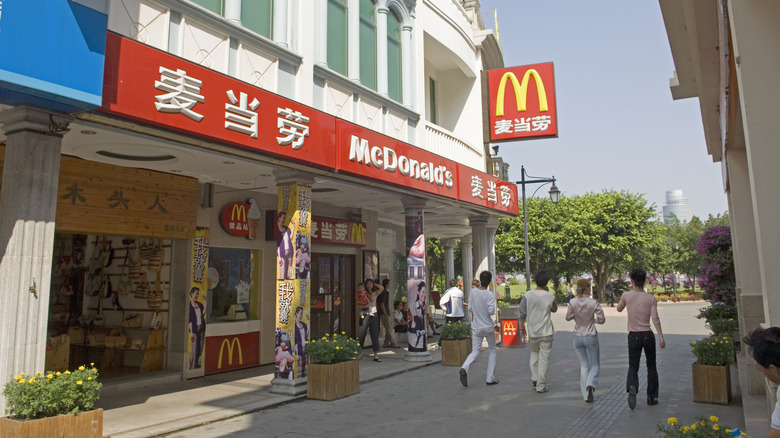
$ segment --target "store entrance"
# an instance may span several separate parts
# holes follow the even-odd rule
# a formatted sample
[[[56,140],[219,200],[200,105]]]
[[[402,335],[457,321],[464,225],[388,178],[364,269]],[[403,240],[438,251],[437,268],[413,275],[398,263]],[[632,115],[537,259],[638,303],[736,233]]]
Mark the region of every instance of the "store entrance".
[[[354,314],[349,314],[350,311],[354,311],[353,306],[344,305],[352,301],[348,298],[354,296],[354,286],[350,279],[354,278],[355,258],[350,255],[326,254],[313,254],[312,258],[311,313],[311,339],[318,339],[327,334],[346,332],[349,337],[355,337],[350,321],[354,320]]]

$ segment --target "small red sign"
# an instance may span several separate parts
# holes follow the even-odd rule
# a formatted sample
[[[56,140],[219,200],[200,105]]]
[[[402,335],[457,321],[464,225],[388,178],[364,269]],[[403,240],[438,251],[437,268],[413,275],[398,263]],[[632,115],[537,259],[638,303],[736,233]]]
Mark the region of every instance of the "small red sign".
[[[488,71],[489,98],[488,102],[490,141],[496,142],[545,137],[557,137],[557,117],[553,62],[544,63],[493,70]]]
[[[205,357],[206,361],[205,366],[205,373],[208,374],[249,367],[254,366],[259,364],[259,332],[251,332],[241,334],[221,336],[206,337]]]
[[[459,199],[462,201],[517,215],[519,214],[518,190],[514,183],[502,180],[491,175],[463,165],[458,165],[459,185]]]
[[[239,237],[245,237],[249,239],[257,239],[261,219],[260,216],[260,211],[256,206],[253,210],[251,202],[234,202],[228,204],[222,208],[219,218],[219,222],[225,232],[231,235]]]
[[[505,346],[518,346],[518,324],[516,320],[501,320],[502,328],[502,344]]]

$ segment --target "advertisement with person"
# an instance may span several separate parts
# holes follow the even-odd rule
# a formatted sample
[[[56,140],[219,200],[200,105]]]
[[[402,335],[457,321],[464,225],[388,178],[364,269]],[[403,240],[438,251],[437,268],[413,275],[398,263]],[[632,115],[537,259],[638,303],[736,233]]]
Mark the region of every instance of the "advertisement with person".
[[[409,304],[408,323],[408,352],[420,352],[427,351],[426,321],[427,317],[427,286],[425,280],[425,256],[426,248],[425,237],[423,233],[423,214],[421,210],[406,210],[406,236],[407,258],[407,300]]]
[[[192,370],[187,374],[190,378],[204,375],[203,359],[205,352],[206,306],[206,291],[209,287],[208,272],[209,254],[208,229],[197,229],[193,240],[192,249],[192,276],[190,281],[188,307],[188,369]]]

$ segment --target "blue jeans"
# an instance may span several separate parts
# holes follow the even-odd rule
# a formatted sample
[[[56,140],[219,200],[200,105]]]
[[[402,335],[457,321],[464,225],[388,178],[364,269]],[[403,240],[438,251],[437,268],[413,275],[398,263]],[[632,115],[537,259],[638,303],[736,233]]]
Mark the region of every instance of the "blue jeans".
[[[598,382],[600,367],[600,353],[598,335],[594,336],[574,336],[573,345],[580,361],[581,368],[580,373],[580,385],[583,399],[587,400],[587,387],[591,386],[595,388]]]

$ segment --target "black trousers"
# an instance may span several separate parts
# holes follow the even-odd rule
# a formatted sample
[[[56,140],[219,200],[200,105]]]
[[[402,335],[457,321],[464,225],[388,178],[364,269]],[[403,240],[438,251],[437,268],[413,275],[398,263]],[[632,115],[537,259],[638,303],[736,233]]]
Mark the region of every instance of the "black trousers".
[[[638,391],[639,385],[638,371],[642,352],[644,350],[646,360],[647,374],[647,396],[657,398],[659,391],[659,381],[656,363],[656,350],[655,337],[652,331],[644,331],[642,332],[629,332],[628,337],[628,346],[629,366],[626,387],[626,392],[633,385]]]

